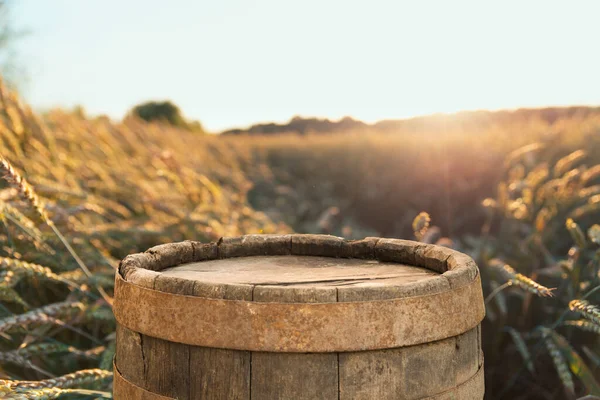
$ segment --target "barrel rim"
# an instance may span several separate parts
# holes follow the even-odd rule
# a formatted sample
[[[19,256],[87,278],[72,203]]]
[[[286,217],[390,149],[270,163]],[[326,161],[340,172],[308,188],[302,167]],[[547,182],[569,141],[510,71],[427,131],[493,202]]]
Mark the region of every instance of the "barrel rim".
[[[478,267],[471,257],[450,248],[407,240],[371,237],[360,240],[349,240],[329,235],[291,234],[285,235],[254,234],[234,237],[223,237],[216,242],[204,243],[190,240],[159,245],[142,252],[126,256],[120,263],[118,272],[125,281],[150,289],[156,289],[155,283],[162,270],[183,264],[236,257],[289,255],[368,259],[405,264],[428,269],[441,274],[428,279],[404,284],[392,284],[376,288],[362,288],[358,291],[353,287],[338,287],[333,289],[340,295],[334,302],[345,302],[346,297],[359,301],[376,300],[416,296],[452,290],[473,281],[479,274]],[[193,296],[212,298],[223,298],[223,292],[251,293],[257,287],[275,290],[294,291],[295,287],[288,287],[233,283],[207,283],[206,286],[214,286],[217,290],[206,290],[195,292]],[[176,287],[188,280],[174,277],[168,277],[175,285],[161,285],[161,291],[177,294]]]

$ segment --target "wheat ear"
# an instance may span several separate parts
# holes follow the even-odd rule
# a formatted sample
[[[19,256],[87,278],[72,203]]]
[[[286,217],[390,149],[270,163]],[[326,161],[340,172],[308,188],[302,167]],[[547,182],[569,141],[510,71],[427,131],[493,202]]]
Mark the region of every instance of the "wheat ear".
[[[596,306],[592,305],[586,300],[572,300],[569,304],[570,310],[577,312],[581,314],[586,318],[590,320],[594,323],[600,325],[600,309]]]
[[[48,216],[43,204],[31,185],[19,174],[7,159],[0,155],[0,169],[5,173],[5,179],[19,191],[29,202],[39,215],[44,222],[52,229],[55,234],[67,249],[78,265],[91,280],[92,274],[87,267],[52,221]],[[99,292],[107,303],[112,306],[112,300],[104,290],[103,288],[98,285],[96,287]]]
[[[52,378],[39,381],[9,381],[9,386],[13,389],[33,389],[56,388],[71,388],[79,386],[85,386],[104,382],[112,378],[113,373],[109,371],[98,369],[90,369],[86,370],[82,370],[55,378]]]

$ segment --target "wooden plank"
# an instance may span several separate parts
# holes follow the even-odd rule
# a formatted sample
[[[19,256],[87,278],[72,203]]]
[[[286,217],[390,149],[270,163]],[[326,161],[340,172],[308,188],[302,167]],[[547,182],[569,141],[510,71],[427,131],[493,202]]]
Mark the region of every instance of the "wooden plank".
[[[122,326],[117,323],[116,332],[116,346],[115,359],[116,365],[121,374],[129,381],[138,386],[145,387],[145,366],[141,343],[141,335]]]
[[[258,285],[254,288],[253,299],[254,302],[266,302],[289,303],[333,303],[337,302],[337,288],[333,287],[326,287],[278,286]]]
[[[401,399],[418,399],[439,394],[466,383],[473,378],[479,369],[478,336],[478,327],[461,335],[432,343],[394,349],[359,352],[339,353],[340,400],[357,399],[379,399],[384,400]]]
[[[360,240],[344,240],[342,244],[341,250],[340,257],[350,258],[367,259],[376,259],[375,247],[380,238],[372,237],[368,237]]]
[[[457,338],[453,337],[440,341],[419,345],[393,349],[360,352],[340,353],[339,363],[340,383],[340,400],[380,399],[385,400],[427,398],[455,388],[461,382],[457,382],[457,367],[456,362],[471,355],[464,340],[465,352],[458,351],[456,344]],[[473,335],[468,335],[463,339],[468,340],[474,339]]]
[[[303,400],[326,399],[338,399],[338,369],[336,353],[312,353],[308,354],[296,353],[252,353],[252,378],[251,400],[269,400],[288,399]]]
[[[457,378],[457,384],[461,384],[472,378],[477,372],[480,366],[480,358],[478,336],[478,331],[479,327],[476,327],[463,334],[456,337],[456,352],[455,359]]]
[[[384,400],[404,399],[402,395],[404,390],[403,377],[404,368],[403,361],[403,348],[360,352],[339,353],[339,380],[340,400],[369,400],[373,399]]]
[[[455,400],[459,399],[478,400],[483,399],[485,394],[485,385],[484,372],[483,368],[480,368],[475,375],[465,382],[458,385],[453,389],[444,392],[435,396],[428,398],[430,400]]]
[[[191,347],[190,352],[190,399],[219,400],[246,400],[250,398],[250,352],[199,347]]]
[[[340,286],[338,289],[338,302],[352,302],[396,299],[417,296],[424,296],[450,291],[450,285],[447,279],[439,275],[425,279],[413,281],[402,284],[375,286]]]
[[[427,244],[423,247],[419,247],[415,252],[416,260],[416,265],[422,266],[442,274],[448,270],[448,265],[447,260],[452,254],[449,249],[444,247]]]
[[[294,255],[320,256],[333,257],[340,257],[343,255],[342,248],[344,241],[343,239],[338,237],[327,235],[297,234],[292,235],[292,245],[291,250]]]
[[[146,254],[150,254],[152,260],[151,264],[156,268],[150,268],[159,271],[165,268],[185,263],[194,261],[194,255],[195,251],[193,243],[190,241],[185,241],[183,242],[179,242],[163,244],[152,247],[145,252]],[[143,267],[148,268],[148,265]]]
[[[250,400],[250,381],[251,353],[246,351],[190,346],[190,399],[217,400]],[[197,281],[192,295],[219,299],[240,300],[252,301],[252,287],[248,285],[226,285],[218,284],[212,285]]]
[[[413,368],[417,362],[410,354],[419,353],[420,346],[360,352],[339,353],[339,384],[340,400],[362,400],[375,399],[388,400],[403,398],[417,398],[418,394],[414,380],[424,376],[415,371],[407,374],[407,368]],[[339,302],[382,300],[437,293],[451,289],[446,279],[438,278],[406,283],[399,285],[387,285],[379,287],[363,287],[357,286],[339,287],[338,292]],[[426,266],[443,273],[446,256],[442,252],[428,251],[427,256],[434,256],[434,262],[428,261],[426,256],[417,262],[417,250],[425,250],[425,246],[409,241],[381,239],[364,246],[368,255],[371,251],[380,260]],[[446,362],[453,362],[453,354],[443,353]],[[439,386],[436,381],[436,373],[431,384]],[[445,350],[451,350],[451,345],[445,345]],[[405,366],[406,357],[411,367]]]
[[[189,346],[184,344],[171,342],[142,334],[142,346],[145,362],[145,388],[149,391],[162,395],[183,400],[189,399],[190,385],[190,355]],[[154,285],[155,290],[185,295],[193,295],[194,282],[162,276],[157,276]],[[167,325],[169,320],[161,321],[157,320],[153,323],[160,325]]]
[[[279,353],[253,352],[252,356],[251,387],[251,400],[260,400],[293,399],[301,400],[324,399],[338,399],[338,362],[336,353]],[[336,288],[331,288],[316,290],[312,288],[292,288],[295,290],[284,290],[280,287],[256,286],[254,294],[254,301],[261,302],[310,302],[315,303],[336,302],[337,297]]]
[[[159,273],[164,276],[197,281],[210,285],[218,284],[231,285],[235,284],[269,286],[279,285],[283,286],[302,285],[306,287],[333,286],[343,287],[360,285],[377,287],[402,285],[419,280],[439,276],[439,274],[428,269],[396,263],[373,260],[338,258],[315,256],[279,255],[269,256],[249,256],[190,263],[164,269]],[[158,274],[152,271],[142,270],[148,273]],[[129,278],[130,282],[139,283]],[[134,274],[129,275],[135,279]]]
[[[482,339],[482,325],[480,324],[476,327],[477,331],[477,339],[478,352],[480,355],[478,363],[479,368],[482,368],[483,364],[483,359],[482,354],[483,356]]]
[[[456,376],[456,336],[446,339],[430,343],[407,347],[403,349],[403,372],[399,377],[403,382],[403,395],[398,398],[415,399],[419,399],[438,394],[456,387],[457,383]]]
[[[275,286],[256,286],[254,289],[254,297],[255,301],[263,302],[286,303],[327,303],[334,302],[330,300],[338,298],[336,288],[328,287],[297,287]]]
[[[416,252],[419,247],[423,247],[425,245],[416,242],[398,239],[380,239],[375,246],[375,254],[376,258],[382,261],[389,261],[402,263],[417,266],[416,259]]]
[[[219,258],[224,258],[248,256],[267,255],[280,255],[291,254],[291,235],[268,235],[263,234],[259,235],[247,235],[239,237],[223,237],[218,243],[218,250]]]

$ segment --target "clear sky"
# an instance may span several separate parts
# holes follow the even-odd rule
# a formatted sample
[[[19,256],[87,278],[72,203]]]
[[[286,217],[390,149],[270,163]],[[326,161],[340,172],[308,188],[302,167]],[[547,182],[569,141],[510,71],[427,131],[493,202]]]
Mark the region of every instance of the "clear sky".
[[[25,99],[36,108],[82,105],[92,114],[104,113],[119,119],[134,104],[151,99],[172,99],[188,117],[198,119],[211,131],[263,121],[285,121],[295,115],[337,118],[347,115],[368,121],[468,109],[490,109],[600,103],[600,2],[594,0],[442,1],[221,0],[15,0],[12,14],[18,26],[30,29],[31,35],[18,46],[23,64],[28,68],[29,81],[22,89]]]

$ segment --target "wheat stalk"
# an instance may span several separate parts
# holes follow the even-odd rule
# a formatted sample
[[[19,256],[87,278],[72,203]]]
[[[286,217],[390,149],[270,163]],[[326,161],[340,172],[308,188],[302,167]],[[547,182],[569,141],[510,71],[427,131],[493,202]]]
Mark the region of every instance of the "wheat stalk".
[[[12,287],[18,283],[18,278],[19,278],[13,271],[7,270],[3,270],[5,271],[0,271],[0,286],[11,287]]]
[[[64,394],[71,392],[68,390],[57,388],[46,388],[44,389],[38,389],[22,391],[11,391],[7,393],[2,397],[8,400],[52,400],[57,399]]]
[[[489,262],[490,267],[497,269],[503,274],[511,285],[517,286],[526,291],[537,295],[541,297],[549,297],[553,296],[552,291],[555,289],[548,288],[517,272],[509,265],[498,259],[494,259]]]
[[[600,165],[596,165],[592,167],[583,172],[581,179],[582,185],[586,185],[592,181],[600,177]]]
[[[583,248],[586,247],[586,239],[585,235],[577,223],[575,223],[573,219],[569,218],[566,221],[566,227],[572,238],[579,248]]]
[[[87,267],[52,221],[47,214],[43,204],[35,192],[32,186],[18,173],[7,159],[0,155],[0,170],[4,171],[6,180],[20,192],[22,196],[26,198],[39,215],[43,221],[48,225],[63,244],[79,266],[90,279],[93,276]],[[97,289],[108,304],[112,306],[112,300],[101,286],[96,286]]]
[[[593,224],[588,230],[588,237],[590,241],[596,244],[600,244],[600,225],[596,224]]]
[[[588,319],[592,321],[596,324],[600,325],[600,309],[596,306],[592,305],[586,300],[572,300],[569,304],[569,309],[572,311],[578,312]]]
[[[586,152],[582,150],[577,150],[573,152],[557,161],[554,168],[554,177],[560,177],[573,167],[577,163],[587,156]]]
[[[31,205],[43,222],[51,222],[47,214],[42,202],[35,192],[32,186],[16,171],[12,165],[4,156],[0,155],[0,171],[4,172],[4,177],[12,186],[16,188],[19,192]]]
[[[529,292],[537,295],[541,297],[552,297],[554,288],[548,288],[519,273],[517,273],[513,279],[513,283],[517,286]]]
[[[11,351],[7,352],[0,352],[0,363],[10,363],[32,369],[46,376],[50,377],[54,376],[51,373],[39,367],[34,364],[24,356],[20,354],[16,351]]]
[[[545,344],[554,364],[560,378],[564,386],[573,396],[575,392],[573,379],[571,374],[569,370],[569,367],[560,350],[556,345],[552,337],[550,329],[544,327],[543,331]]]
[[[595,333],[600,335],[600,325],[597,324],[586,320],[578,320],[574,321],[566,321],[561,325],[566,326],[571,326],[576,327],[583,330]]]
[[[60,315],[68,315],[74,312],[79,313],[86,307],[80,302],[61,302],[44,306],[19,315],[15,315],[0,319],[0,333],[15,326],[26,326],[30,324],[49,322],[51,318]]]
[[[3,285],[0,285],[0,300],[7,302],[11,302],[16,303],[20,305],[25,309],[29,309],[29,306],[15,290],[11,287]]]
[[[431,219],[428,213],[422,212],[417,215],[413,221],[412,226],[414,234],[418,241],[422,240],[429,227]]]
[[[116,345],[115,340],[112,340],[109,344],[105,351],[102,353],[99,365],[99,369],[100,368],[104,370],[112,370],[113,368],[113,361],[115,354]]]
[[[6,381],[11,389],[33,389],[56,388],[71,388],[81,386],[85,386],[102,383],[112,379],[113,373],[109,371],[98,369],[88,369],[74,372],[69,374],[54,378],[47,379],[39,381]]]
[[[57,342],[51,343],[43,343],[31,344],[13,351],[4,353],[2,354],[13,354],[21,357],[28,358],[36,357],[42,355],[47,355],[59,353],[68,353],[83,357],[90,358],[97,357],[98,353],[104,350],[103,346],[98,347],[88,350],[81,350],[69,345]]]
[[[528,369],[532,374],[535,372],[534,365],[526,344],[522,336],[518,331],[511,327],[507,327],[506,329],[509,334],[513,340],[518,351],[523,358]]]
[[[50,268],[12,258],[4,257],[0,257],[0,267],[10,270],[19,276],[35,277],[62,282],[74,287],[78,287],[75,283],[71,282],[64,278],[52,272]]]
[[[60,278],[74,283],[79,285],[87,283],[94,285],[99,285],[105,287],[114,285],[114,272],[111,271],[110,276],[107,271],[106,273],[100,272],[94,272],[92,279],[88,278],[82,271],[78,269],[79,270],[69,271],[58,274]]]
[[[86,398],[90,398],[90,396],[94,396],[95,399],[111,399],[112,397],[110,393],[91,390],[77,389],[46,388],[45,388],[41,389],[24,389],[8,392],[3,398],[10,400],[52,400],[57,399],[64,395],[74,394],[75,395],[86,396]]]
[[[34,243],[38,244],[40,247],[45,245],[42,234],[32,221],[24,215],[17,209],[8,203],[0,200],[0,211],[4,217],[5,217],[13,223],[31,237],[34,241]]]

